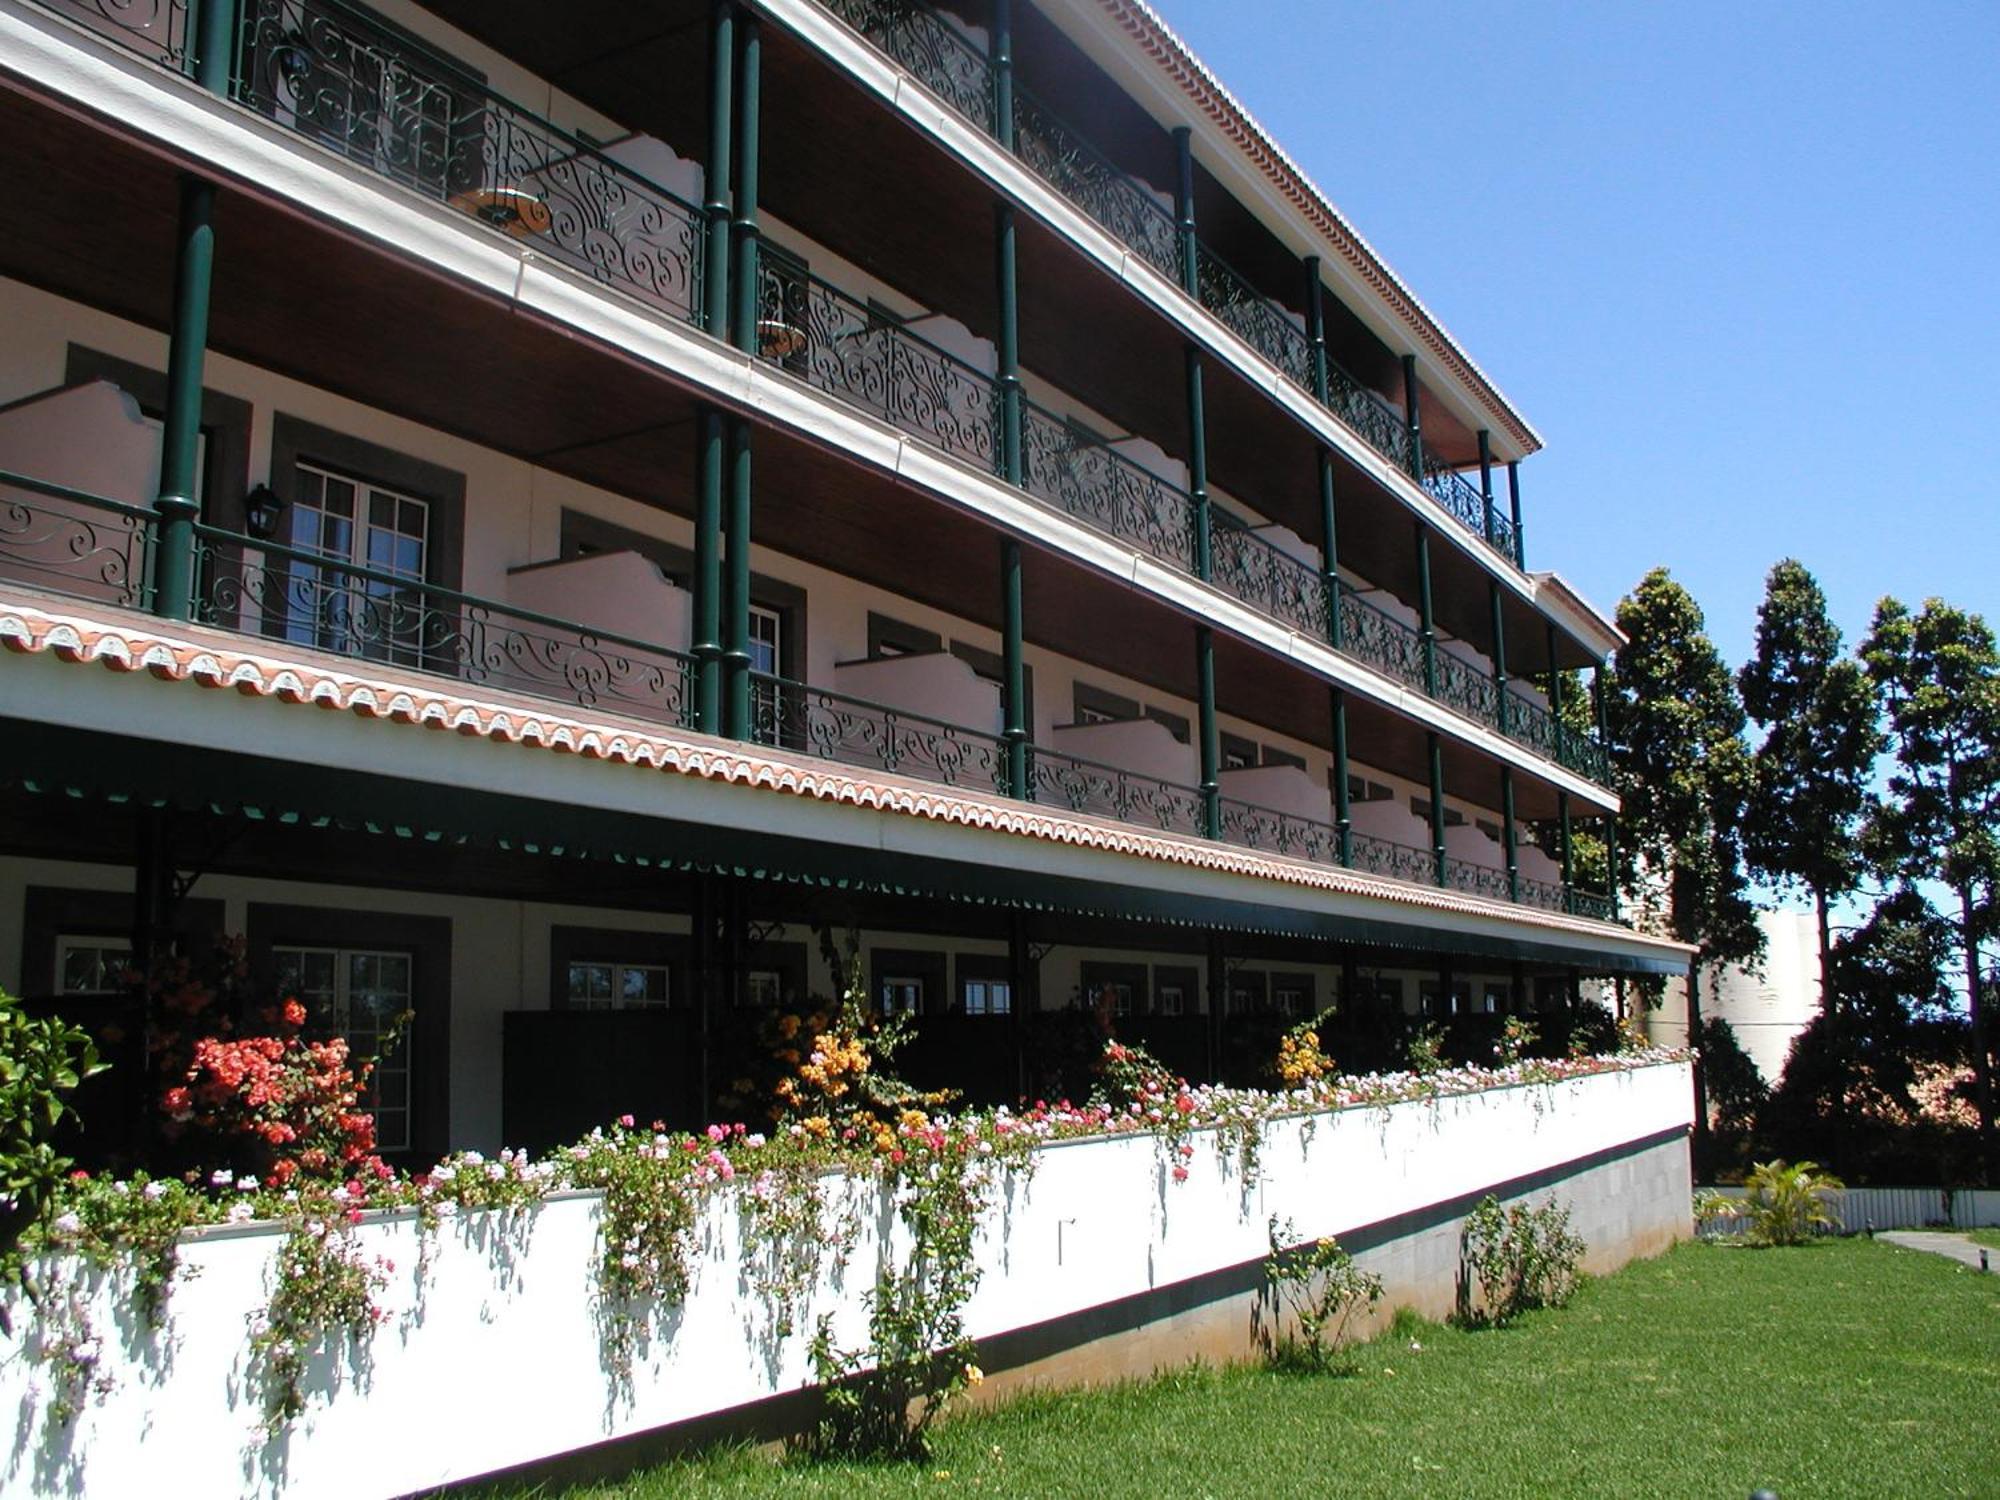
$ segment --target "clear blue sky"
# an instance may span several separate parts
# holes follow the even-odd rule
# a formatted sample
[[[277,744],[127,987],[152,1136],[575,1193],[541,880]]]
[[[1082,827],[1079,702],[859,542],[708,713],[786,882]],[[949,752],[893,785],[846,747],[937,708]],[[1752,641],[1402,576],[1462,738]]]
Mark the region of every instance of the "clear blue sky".
[[[1764,573],[1781,555],[1798,555],[1819,577],[1852,646],[1881,594],[1940,595],[2000,622],[2000,2],[1515,4],[1509,0],[1154,0],[1161,12],[1409,284],[1544,435],[1547,449],[1522,467],[1531,566],[1556,566],[1608,610],[1650,565],[1665,564],[1694,592],[1732,665],[1748,654]]]

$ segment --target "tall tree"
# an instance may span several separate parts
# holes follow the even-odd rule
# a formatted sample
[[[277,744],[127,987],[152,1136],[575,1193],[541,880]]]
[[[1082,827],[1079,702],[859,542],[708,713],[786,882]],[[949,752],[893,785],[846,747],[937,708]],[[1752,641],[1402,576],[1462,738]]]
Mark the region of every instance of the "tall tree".
[[[1742,847],[1743,819],[1750,780],[1750,756],[1743,738],[1745,718],[1733,677],[1705,632],[1703,614],[1689,593],[1663,568],[1650,571],[1617,609],[1617,623],[1625,636],[1608,689],[1607,711],[1621,803],[1620,884],[1661,909],[1668,933],[1698,948],[1687,982],[1690,1037],[1700,1028],[1700,970],[1705,966],[1754,960],[1762,953],[1763,937],[1747,894]],[[1697,1068],[1697,1129],[1703,1128],[1706,1110]]]
[[[1895,767],[1868,824],[1866,848],[1881,869],[1908,882],[1935,882],[1951,893],[1946,912],[1964,968],[1984,1171],[1990,1180],[1994,1171],[1992,1053],[1984,1001],[1982,946],[2000,933],[2000,649],[1984,619],[1933,597],[1915,614],[1894,598],[1882,599],[1861,654],[1881,692],[1891,732]]]
[[[1744,843],[1750,869],[1779,888],[1802,889],[1812,897],[1817,915],[1822,1009],[1837,1030],[1838,995],[1829,912],[1832,903],[1857,888],[1865,868],[1860,847],[1861,822],[1870,800],[1873,767],[1884,742],[1876,686],[1860,662],[1844,657],[1841,633],[1828,616],[1825,595],[1811,573],[1798,560],[1784,559],[1771,569],[1759,611],[1754,658],[1739,672],[1738,685],[1746,714],[1766,733],[1752,760]]]

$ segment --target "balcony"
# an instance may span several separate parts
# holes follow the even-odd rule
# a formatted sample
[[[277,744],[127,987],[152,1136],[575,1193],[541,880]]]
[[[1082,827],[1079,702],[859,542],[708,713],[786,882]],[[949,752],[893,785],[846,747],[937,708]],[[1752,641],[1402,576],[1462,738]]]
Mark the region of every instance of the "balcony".
[[[694,662],[674,641],[684,641],[685,597],[634,554],[614,553],[511,572],[514,602],[490,599],[204,524],[194,524],[195,620],[215,628],[579,708],[627,715],[678,731],[694,727]],[[928,653],[843,664],[835,669],[842,684],[871,685],[887,702],[768,674],[752,673],[753,741],[836,763],[992,794],[1005,792],[1007,756],[993,692],[954,657]],[[1517,891],[1488,855],[1467,848],[1436,861],[1423,825],[1395,802],[1358,804],[1346,835],[1328,819],[1303,774],[1267,767],[1228,773],[1219,809],[1223,842],[1545,909],[1609,916],[1609,901],[1535,877],[1533,856],[1524,850]],[[138,505],[30,476],[0,470],[0,574],[55,593],[141,610],[151,601],[145,583],[162,540],[156,514]],[[1029,798],[1038,804],[1190,838],[1204,837],[1204,801],[1192,781],[1193,752],[1160,722],[1137,720],[1064,726],[1057,745],[1028,747]],[[519,599],[556,600],[589,600],[591,622],[523,606]],[[974,722],[960,723],[903,705],[951,706]],[[656,637],[629,633],[651,619],[663,627]],[[106,387],[84,391],[101,405]]]
[[[1261,292],[1207,242],[1195,238],[1193,267],[1187,267],[1172,200],[1122,168],[1028,89],[1015,82],[1014,151],[1022,163],[1170,282],[1193,286],[1195,299],[1295,386],[1319,402],[1368,446],[1421,486],[1462,526],[1513,566],[1522,567],[1521,539],[1511,519],[1458,471],[1422,452],[1413,441],[1406,413],[1314,345],[1301,318]],[[997,137],[992,66],[985,47],[952,18],[930,7],[868,0],[819,0],[830,11],[876,46],[972,124]]]
[[[241,104],[417,193],[435,199],[677,322],[700,326],[703,250],[696,169],[647,136],[601,147],[504,100],[467,71],[367,11],[332,0],[253,0],[242,17],[231,95]],[[812,386],[990,474],[1000,467],[1000,394],[994,377],[953,348],[829,281],[765,261],[760,288],[760,357]],[[1217,510],[1211,526],[1211,583],[1285,627],[1308,635],[1600,785],[1608,774],[1600,745],[1565,729],[1517,688],[1502,702],[1491,679],[1440,654],[1434,668],[1420,633],[1342,590],[1334,608],[1313,548],[1285,545]],[[1022,402],[1023,489],[1039,502],[1119,539],[1184,574],[1197,572],[1197,509],[1187,490],[1045,404]],[[1114,170],[1030,98],[1023,106],[1022,152],[1157,252],[1174,249],[1171,217],[1148,188]],[[924,59],[924,75],[970,109],[990,81],[983,54],[933,11],[849,5],[858,15],[898,17],[884,34],[901,60]],[[1283,310],[1260,300],[1218,258],[1206,257],[1203,281],[1231,322],[1296,376],[1303,332]],[[50,8],[167,67],[187,66],[179,9],[142,25],[134,12],[68,0],[42,0]],[[1463,519],[1469,484],[1449,470],[1431,469],[1425,482]],[[1400,417],[1378,404],[1360,427],[1408,442]],[[634,161],[679,179],[679,192],[637,171]]]

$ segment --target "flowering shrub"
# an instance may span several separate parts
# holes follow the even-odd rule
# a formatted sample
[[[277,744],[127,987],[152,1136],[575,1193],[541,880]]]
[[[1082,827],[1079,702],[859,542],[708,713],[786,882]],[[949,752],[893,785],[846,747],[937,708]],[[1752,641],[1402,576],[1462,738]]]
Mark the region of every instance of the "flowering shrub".
[[[1316,1083],[1334,1071],[1334,1060],[1322,1050],[1320,1028],[1334,1014],[1329,1010],[1292,1027],[1281,1036],[1273,1069],[1280,1086],[1287,1088],[1296,1088]]]
[[[277,1255],[272,1298],[264,1316],[251,1332],[252,1370],[259,1376],[264,1400],[266,1433],[274,1436],[307,1408],[302,1382],[311,1355],[343,1333],[351,1344],[363,1341],[384,1315],[373,1299],[394,1267],[392,1262],[363,1253],[353,1232],[363,1216],[348,1190],[336,1189],[332,1194],[316,1188],[304,1196]]]
[[[1382,1278],[1359,1268],[1352,1256],[1331,1237],[1298,1244],[1294,1226],[1273,1216],[1268,1223],[1270,1254],[1265,1263],[1265,1296],[1260,1301],[1257,1333],[1268,1361],[1275,1369],[1316,1374],[1352,1372],[1349,1329],[1355,1316],[1378,1305],[1383,1293]],[[1272,1323],[1265,1325],[1261,1317],[1268,1305]]]
[[[288,999],[263,1014],[268,1033],[241,1037],[205,1036],[193,1041],[186,1071],[164,1091],[161,1102],[171,1136],[199,1131],[230,1164],[285,1186],[295,1178],[336,1179],[359,1175],[385,1179],[389,1170],[376,1154],[373,1116],[360,1106],[360,1094],[374,1066],[373,1058],[352,1063],[344,1037],[308,1041],[302,1034],[308,1013],[296,999]]]
[[[1587,1246],[1569,1230],[1569,1209],[1552,1199],[1536,1210],[1517,1204],[1505,1211],[1491,1194],[1481,1199],[1464,1221],[1458,1319],[1466,1327],[1501,1326],[1527,1310],[1567,1305],[1578,1284],[1580,1265]],[[1470,1289],[1475,1280],[1480,1291],[1476,1302]]]
[[[16,1246],[24,1230],[48,1213],[71,1161],[57,1152],[52,1140],[56,1129],[72,1111],[67,1098],[84,1080],[101,1069],[93,1043],[85,1032],[54,1018],[30,1017],[13,997],[0,990],[0,1265],[10,1274],[19,1274]]]

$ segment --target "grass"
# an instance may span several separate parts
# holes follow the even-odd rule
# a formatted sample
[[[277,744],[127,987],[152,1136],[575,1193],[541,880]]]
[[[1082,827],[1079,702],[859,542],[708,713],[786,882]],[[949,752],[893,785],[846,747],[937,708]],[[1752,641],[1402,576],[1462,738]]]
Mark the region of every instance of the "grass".
[[[1992,1228],[1976,1228],[1965,1232],[1966,1237],[1976,1244],[2000,1250],[2000,1229]]]
[[[1653,1495],[1743,1497],[1764,1486],[1784,1497],[2000,1495],[2000,1433],[1990,1417],[2000,1389],[2000,1277],[1983,1277],[1938,1256],[1855,1239],[1771,1252],[1693,1244],[1585,1287],[1568,1310],[1532,1315],[1511,1329],[1470,1333],[1414,1322],[1366,1347],[1353,1378],[1284,1376],[1249,1367],[1187,1370],[1110,1391],[1032,1396],[946,1424],[926,1466],[795,1466],[740,1448],[662,1467],[619,1483],[564,1492],[567,1500],[656,1500],[674,1496],[876,1496],[1169,1497]]]

